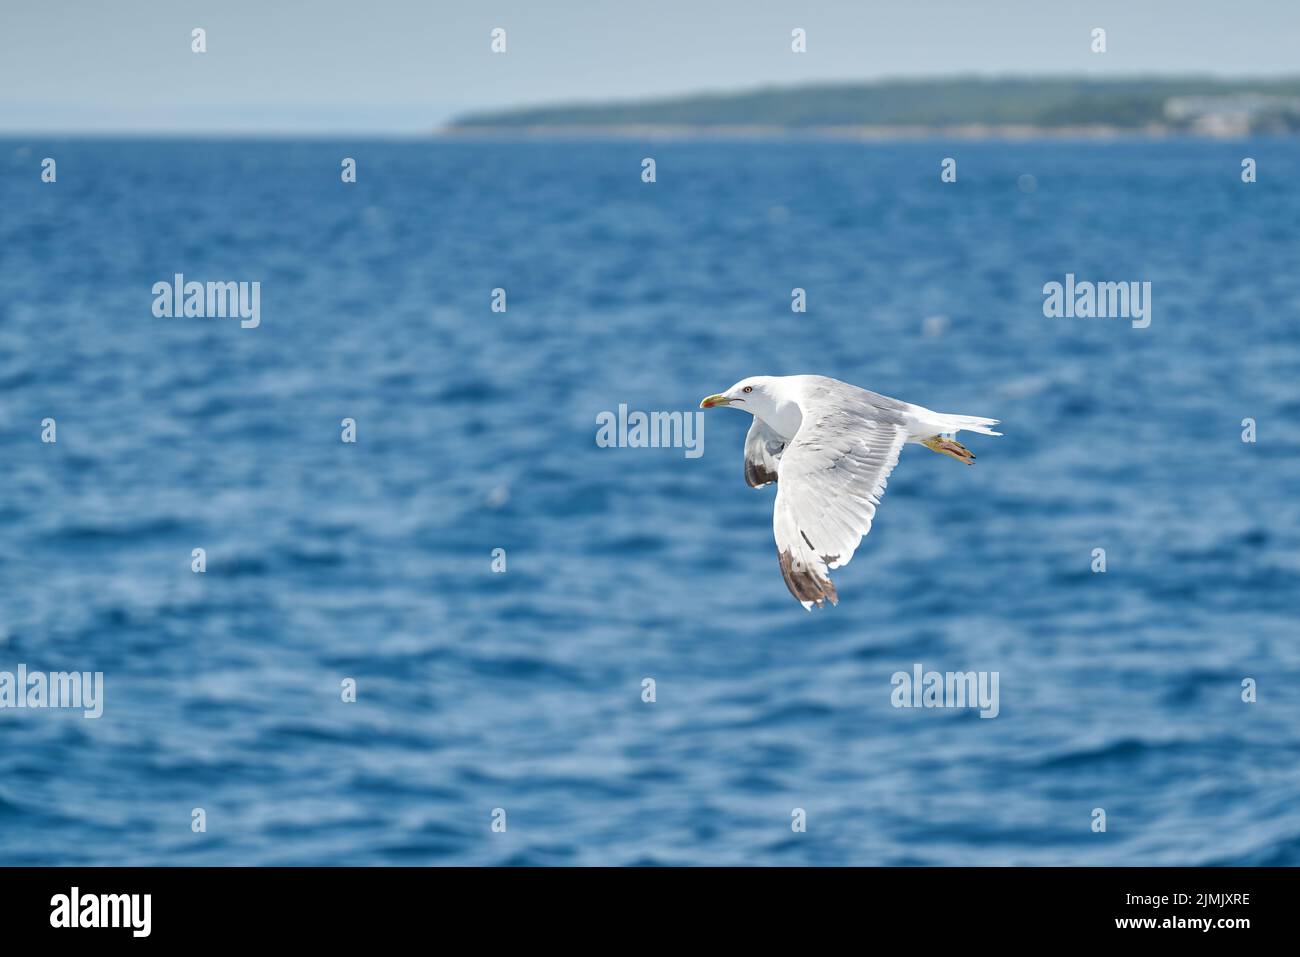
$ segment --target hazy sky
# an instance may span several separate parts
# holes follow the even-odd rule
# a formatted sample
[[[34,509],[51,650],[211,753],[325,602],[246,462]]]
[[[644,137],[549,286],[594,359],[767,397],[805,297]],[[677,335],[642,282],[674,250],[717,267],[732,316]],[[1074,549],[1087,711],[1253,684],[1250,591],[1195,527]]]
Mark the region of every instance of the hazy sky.
[[[963,73],[1200,73],[1264,75],[1300,72],[1300,0],[664,0],[356,0],[0,0],[0,131],[146,131],[423,132],[464,110],[566,101],[612,99],[814,81]],[[1091,54],[1089,33],[1096,26],[1108,30],[1108,53]],[[808,53],[790,53],[790,30],[798,26],[808,31]],[[507,30],[508,53],[490,53],[489,32],[499,26]],[[192,28],[207,29],[208,53],[190,52]]]

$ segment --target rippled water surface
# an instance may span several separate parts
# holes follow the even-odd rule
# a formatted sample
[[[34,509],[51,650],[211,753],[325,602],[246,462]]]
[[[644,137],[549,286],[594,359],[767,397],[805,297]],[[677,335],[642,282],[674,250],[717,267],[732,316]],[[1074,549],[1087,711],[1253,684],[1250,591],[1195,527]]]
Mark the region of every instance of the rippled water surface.
[[[104,671],[105,714],[0,709],[0,864],[1300,864],[1300,438],[1299,166],[1293,143],[588,143],[0,141],[0,669]],[[609,409],[684,410],[748,374],[824,373],[939,410],[1001,418],[1004,438],[970,437],[975,467],[908,447],[867,540],[837,577],[841,606],[808,615],[786,593],[772,545],[772,488],[750,491],[740,476],[746,415],[719,409],[706,414],[704,451],[596,447],[596,415]],[[1043,318],[1042,285],[1065,276],[1153,283],[1153,322]],[[1001,714],[892,708],[891,675],[913,668],[999,672]],[[261,324],[152,316],[152,285],[173,277],[261,282]],[[39,183],[42,157],[58,158],[58,183]],[[1239,182],[1244,155],[1259,160],[1259,183]],[[958,183],[939,183],[942,157],[958,159]],[[359,182],[340,183],[341,157],[357,158]],[[808,313],[791,313],[791,288],[807,289]],[[57,419],[57,444],[39,441],[43,418]],[[657,158],[658,183],[641,183],[645,155]],[[791,809],[807,810],[808,833],[791,832]],[[508,831],[491,833],[492,808],[507,809]],[[339,441],[343,418],[357,420],[358,442]],[[207,573],[190,572],[193,548],[207,549]],[[1244,677],[1258,682],[1258,703],[1241,702]],[[1245,417],[1257,421],[1258,443],[1240,441]],[[507,290],[507,312],[489,310],[496,287]],[[641,701],[643,678],[656,679],[657,702]],[[350,676],[359,701],[339,700]]]

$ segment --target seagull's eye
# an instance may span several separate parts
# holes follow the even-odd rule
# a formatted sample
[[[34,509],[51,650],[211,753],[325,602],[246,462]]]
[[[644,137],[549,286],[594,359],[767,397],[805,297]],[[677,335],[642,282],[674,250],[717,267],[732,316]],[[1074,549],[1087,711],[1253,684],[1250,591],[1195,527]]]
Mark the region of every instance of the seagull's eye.
[[[749,386],[745,386],[742,391],[747,394],[752,392],[753,391],[753,387]]]

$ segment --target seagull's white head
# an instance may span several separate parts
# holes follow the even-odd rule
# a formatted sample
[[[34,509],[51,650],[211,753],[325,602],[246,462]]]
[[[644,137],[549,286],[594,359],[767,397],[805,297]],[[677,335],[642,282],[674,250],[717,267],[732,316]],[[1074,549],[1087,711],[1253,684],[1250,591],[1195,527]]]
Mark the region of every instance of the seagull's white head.
[[[709,396],[700,401],[700,409],[721,406],[736,406],[760,418],[768,419],[775,413],[778,400],[776,378],[769,376],[756,376],[741,380],[723,393]]]

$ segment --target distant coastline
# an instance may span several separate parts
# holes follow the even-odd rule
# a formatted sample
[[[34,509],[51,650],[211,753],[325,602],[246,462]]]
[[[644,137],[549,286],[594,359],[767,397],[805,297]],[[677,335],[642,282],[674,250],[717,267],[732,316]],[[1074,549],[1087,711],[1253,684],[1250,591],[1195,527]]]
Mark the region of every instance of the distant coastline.
[[[938,139],[981,141],[1011,140],[1024,141],[1041,139],[1084,140],[1161,139],[1175,137],[1233,139],[1251,135],[1248,131],[1243,133],[1196,132],[1160,124],[1152,124],[1138,128],[1099,124],[1080,126],[1051,126],[967,124],[947,126],[824,126],[796,127],[768,125],[679,125],[624,124],[596,125],[540,125],[501,125],[449,126],[434,131],[439,138],[468,140],[485,139],[727,140],[822,140],[879,141]],[[1283,132],[1278,135],[1298,135]]]
[[[766,88],[734,93],[706,94],[614,103],[565,104],[468,114],[454,119],[437,133],[446,137],[789,138],[880,140],[920,138],[991,139],[1162,137],[1185,135],[1226,139],[1258,134],[1292,135],[1300,133],[1300,78],[1228,79],[1205,77],[1140,77],[1097,79],[1070,77],[959,77]]]

